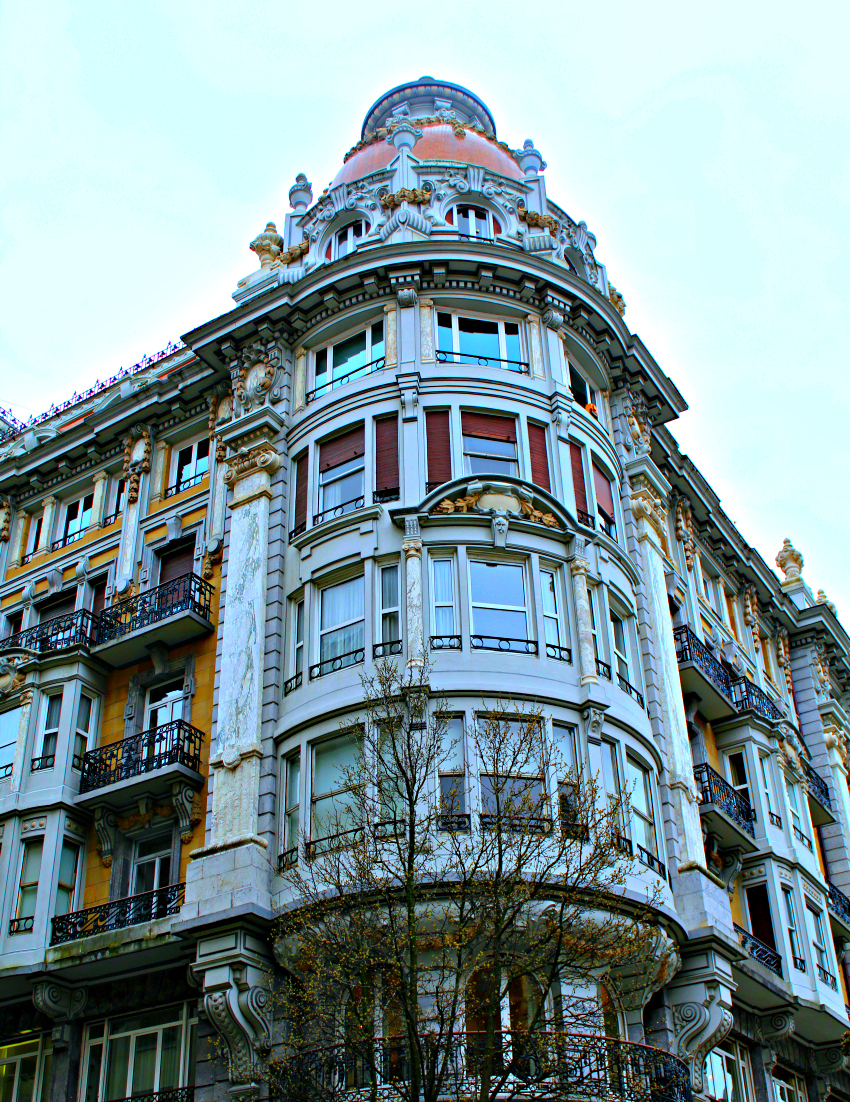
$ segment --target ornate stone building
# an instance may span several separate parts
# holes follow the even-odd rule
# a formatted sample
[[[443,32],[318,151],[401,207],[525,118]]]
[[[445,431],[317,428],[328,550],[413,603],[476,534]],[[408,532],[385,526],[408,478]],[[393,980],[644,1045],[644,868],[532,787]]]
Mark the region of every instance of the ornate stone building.
[[[604,1029],[618,1046],[654,1045],[687,1071],[693,1093],[730,1102],[818,1102],[850,1096],[841,1038],[850,1026],[844,948],[850,933],[850,798],[847,753],[850,642],[829,601],[802,580],[803,557],[786,540],[773,571],[745,541],[666,426],[687,410],[683,397],[624,321],[625,301],[610,283],[593,234],[547,196],[543,157],[529,140],[519,150],[501,142],[486,104],[462,87],[424,77],[379,97],[333,183],[316,198],[305,175],[297,176],[281,233],[271,221],[251,244],[260,268],[238,283],[232,310],[183,336],[184,344],[0,438],[0,1097],[13,1102],[265,1098],[261,1068],[275,1037],[263,975],[278,968],[269,939],[285,867],[310,860],[335,783],[329,765],[352,753],[340,726],[362,706],[361,673],[383,656],[414,666],[428,653],[432,682],[448,701],[463,750],[452,770],[460,829],[477,830],[488,799],[468,735],[481,706],[510,684],[516,698],[545,706],[547,738],[571,744],[577,765],[610,793],[639,792],[622,840],[638,864],[630,891],[655,890],[668,967],[652,969],[640,1007],[610,1006]],[[558,821],[557,778],[545,779],[550,820]]]

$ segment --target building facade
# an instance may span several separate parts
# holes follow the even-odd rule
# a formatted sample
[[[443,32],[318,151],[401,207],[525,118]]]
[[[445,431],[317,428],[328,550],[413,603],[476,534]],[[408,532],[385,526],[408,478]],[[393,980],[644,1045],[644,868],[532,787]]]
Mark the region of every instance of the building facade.
[[[622,1045],[651,1045],[684,1063],[693,1094],[737,1102],[817,1102],[850,1096],[842,1038],[849,1027],[844,949],[850,930],[850,797],[847,756],[850,642],[829,601],[802,580],[803,558],[787,540],[772,570],[746,542],[665,426],[687,410],[683,397],[624,321],[625,305],[596,254],[595,236],[548,197],[542,156],[529,140],[516,150],[499,140],[487,105],[463,87],[423,77],[378,99],[333,183],[316,199],[305,175],[297,176],[282,233],[270,222],[250,245],[261,266],[237,285],[232,310],[185,335],[181,345],[0,439],[0,1094],[11,1101],[267,1097],[261,1066],[277,1045],[264,976],[280,969],[270,937],[287,867],[310,860],[335,783],[328,765],[352,754],[341,726],[363,708],[362,672],[384,657],[413,667],[424,659],[458,726],[462,753],[451,768],[461,829],[478,830],[487,799],[468,732],[482,706],[504,691],[545,709],[547,739],[570,741],[578,764],[608,792],[638,791],[624,839],[639,868],[630,891],[654,890],[665,944],[636,1008],[613,1007],[604,1024]]]

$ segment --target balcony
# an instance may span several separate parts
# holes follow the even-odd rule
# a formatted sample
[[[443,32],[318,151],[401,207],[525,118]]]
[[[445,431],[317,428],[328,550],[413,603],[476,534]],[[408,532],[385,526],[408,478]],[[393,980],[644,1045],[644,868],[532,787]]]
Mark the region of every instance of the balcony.
[[[194,1102],[195,1086],[184,1086],[163,1091],[135,1094],[124,1099],[115,1100],[117,1102]]]
[[[701,801],[700,814],[707,821],[708,831],[716,836],[721,849],[738,848],[750,853],[756,850],[753,822],[754,816],[750,802],[734,788],[706,762],[694,767],[694,775]]]
[[[183,779],[201,785],[201,749],[205,734],[180,719],[87,752],[83,758],[78,803],[92,805],[99,802],[99,796],[106,795],[110,801],[120,797],[135,798],[140,787],[152,795],[166,794],[174,780]]]
[[[850,899],[839,890],[832,882],[828,880],[828,907],[833,928],[838,927],[836,932],[841,936],[846,937],[850,936]]]
[[[803,767],[806,777],[806,781],[809,798],[809,805],[812,821],[816,827],[831,824],[836,822],[831,803],[831,799],[827,782],[811,766],[806,760],[802,759]]]
[[[446,1096],[475,1098],[480,1093],[485,1054],[492,1074],[506,1079],[499,1093],[515,1099],[567,1098],[597,1102],[691,1102],[692,1090],[687,1066],[681,1059],[661,1049],[599,1035],[559,1032],[510,1033],[496,1032],[489,1046],[483,1033],[430,1034],[421,1037],[419,1046],[427,1066],[446,1066]],[[408,1038],[376,1038],[349,1045],[335,1044],[298,1053],[277,1064],[273,1093],[279,1102],[301,1102],[306,1097],[360,1098],[404,1096],[397,1084],[406,1083],[411,1075]]]
[[[94,652],[117,667],[148,657],[150,643],[160,642],[171,648],[212,631],[210,616],[213,587],[193,573],[188,573],[105,609],[100,615]]]
[[[736,924],[732,924],[738,935],[743,949],[749,956],[778,977],[782,978],[782,963],[780,954],[766,945],[753,935]]]
[[[700,698],[700,711],[711,721],[735,712],[731,679],[721,663],[699,639],[687,624],[674,629],[674,638],[682,688],[685,693],[693,693]]]
[[[757,686],[747,678],[740,678],[732,683],[733,700],[738,711],[750,710],[773,722],[781,721],[784,717],[783,711]]]
[[[184,894],[184,883],[178,883],[137,895],[126,897],[80,911],[52,917],[51,946],[164,918],[179,913]]]
[[[44,654],[79,646],[94,647],[97,638],[98,620],[87,608],[78,610],[49,620],[11,635],[0,641],[0,652],[8,650],[24,650],[40,654]]]

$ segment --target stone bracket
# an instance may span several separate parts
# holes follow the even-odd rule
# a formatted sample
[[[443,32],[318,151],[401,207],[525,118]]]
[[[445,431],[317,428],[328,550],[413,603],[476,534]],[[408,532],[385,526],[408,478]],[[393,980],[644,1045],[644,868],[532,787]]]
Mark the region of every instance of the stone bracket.
[[[67,1022],[79,1016],[84,1009],[87,1001],[87,991],[53,979],[38,980],[34,985],[32,994],[33,1002],[37,1010],[58,1023]]]
[[[703,1068],[706,1054],[727,1036],[732,1026],[733,1020],[730,990],[716,980],[694,982],[670,991],[671,1000],[680,999],[672,1003],[677,1055],[688,1063],[693,1087],[697,1093],[703,1090]]]

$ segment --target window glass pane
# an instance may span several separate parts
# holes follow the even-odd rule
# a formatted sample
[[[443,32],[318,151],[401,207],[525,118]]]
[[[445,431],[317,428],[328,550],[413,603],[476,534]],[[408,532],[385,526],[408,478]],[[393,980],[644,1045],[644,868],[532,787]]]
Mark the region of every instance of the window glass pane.
[[[452,567],[452,560],[433,560],[433,572],[435,595],[435,602],[439,604],[451,604],[453,600]]]
[[[371,330],[371,350],[370,359],[373,363],[377,359],[381,358],[385,355],[383,322],[377,322],[372,325]]]
[[[435,608],[435,634],[439,636],[446,636],[454,634],[454,610],[449,605]]]
[[[156,1026],[175,1023],[180,1021],[182,1016],[182,1006],[178,1004],[172,1006],[139,1013],[131,1014],[111,1021],[110,1030],[111,1036],[121,1033],[150,1029]]]
[[[470,577],[472,592],[472,599],[475,604],[509,606],[525,608],[524,575],[522,566],[513,564],[472,561],[470,565]]]
[[[516,446],[514,442],[489,439],[471,436],[464,436],[464,451],[490,456],[516,459]]]
[[[602,751],[603,776],[606,792],[611,796],[617,797],[620,793],[619,776],[616,747],[613,743],[602,742]]]
[[[45,730],[54,730],[58,729],[61,709],[61,704],[62,698],[61,694],[57,694],[49,697],[46,714]]]
[[[390,609],[398,607],[398,566],[390,566],[382,569],[381,574],[381,598],[382,608],[386,609]]]
[[[586,406],[589,402],[587,383],[571,363],[569,369],[570,387],[575,401],[582,406]]]
[[[631,795],[630,796],[631,807],[647,817],[652,813],[649,805],[647,788],[648,780],[646,770],[631,759],[627,757],[626,762],[626,776]]]
[[[499,360],[500,354],[498,324],[480,319],[459,317],[458,322],[459,352],[466,357],[481,357]]]
[[[455,773],[440,776],[440,809],[443,814],[452,815],[465,814],[466,807],[465,794],[465,780],[463,775]]]
[[[82,694],[79,702],[77,720],[76,726],[78,731],[88,733],[90,729],[90,724],[92,705],[92,700],[84,694]]]
[[[541,815],[543,800],[543,787],[541,778],[513,777],[497,777],[481,774],[481,788],[482,808],[486,813],[495,814],[498,810],[501,814],[514,815]]]
[[[208,470],[209,462],[209,439],[205,438],[197,442],[196,449],[196,457],[194,475],[197,476],[204,474]]]
[[[316,353],[315,366],[315,373],[317,386],[325,381],[323,377],[327,370],[327,349],[323,349]]]
[[[83,1102],[97,1102],[99,1093],[102,1052],[102,1044],[89,1046],[86,1079],[86,1087]]]
[[[521,361],[521,349],[519,333],[519,326],[514,323],[505,323],[504,328],[505,335],[506,359],[516,362]]]
[[[175,1090],[179,1085],[179,1064],[181,1037],[181,1027],[176,1026],[163,1030],[162,1036],[159,1074],[157,1087],[158,1091]]]
[[[441,759],[439,765],[441,772],[463,771],[464,765],[463,720],[462,716],[453,716],[446,719],[444,728],[441,733]]]
[[[334,380],[342,375],[365,366],[368,361],[366,335],[365,331],[333,346],[333,374]]]
[[[300,782],[300,756],[297,755],[287,760],[286,771],[286,806],[291,807],[299,802]]]
[[[22,875],[21,877],[22,883],[32,883],[37,882],[39,876],[42,848],[42,840],[26,844],[23,861]]]
[[[557,615],[557,610],[555,584],[555,578],[553,573],[548,571],[541,572],[542,594],[544,613],[548,615]]]
[[[31,1102],[34,1092],[37,1058],[36,1056],[30,1056],[20,1061],[17,1094],[16,1092],[15,1102]]]
[[[336,508],[341,505],[363,497],[364,475],[362,457],[336,468],[331,472],[326,472],[322,480],[322,512]],[[355,468],[350,473],[344,474],[343,470],[351,467]]]
[[[556,764],[560,772],[567,771],[575,774],[577,767],[575,744],[575,732],[573,728],[556,722],[553,726],[553,734],[555,751],[557,758]]]
[[[0,768],[7,765],[11,765],[14,759],[14,755],[22,709],[16,708],[0,714]]]
[[[345,736],[331,739],[317,745],[314,750],[314,763],[313,792],[315,796],[328,793],[347,786],[351,783],[353,772],[358,763],[360,740],[354,736]]]
[[[156,1058],[158,1037],[158,1033],[150,1033],[137,1036],[135,1042],[131,1093],[136,1094],[148,1092],[154,1090]]]
[[[105,1096],[106,1102],[113,1100],[126,1098],[128,1094],[127,1082],[130,1047],[130,1036],[126,1036],[113,1039],[109,1042],[106,1081],[106,1091]]]
[[[437,312],[437,347],[440,352],[453,353],[452,315],[448,313]]]
[[[348,581],[323,589],[321,605],[321,629],[331,628],[336,625],[362,618],[364,611],[364,584],[363,577],[359,576]]]

